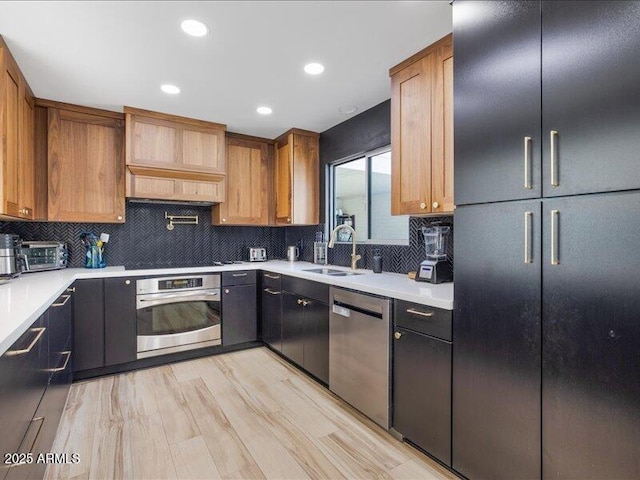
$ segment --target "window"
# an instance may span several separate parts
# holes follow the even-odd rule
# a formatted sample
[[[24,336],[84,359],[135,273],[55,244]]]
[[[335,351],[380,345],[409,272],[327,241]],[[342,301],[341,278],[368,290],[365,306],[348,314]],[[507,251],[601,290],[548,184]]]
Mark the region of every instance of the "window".
[[[375,243],[408,244],[408,216],[392,216],[390,212],[391,202],[391,154],[390,147],[386,147],[357,157],[334,162],[329,168],[330,179],[328,183],[330,187],[329,202],[331,225],[331,230],[336,226],[342,224],[351,225],[356,231],[357,242]],[[338,241],[351,241],[351,233],[345,229],[338,232]]]

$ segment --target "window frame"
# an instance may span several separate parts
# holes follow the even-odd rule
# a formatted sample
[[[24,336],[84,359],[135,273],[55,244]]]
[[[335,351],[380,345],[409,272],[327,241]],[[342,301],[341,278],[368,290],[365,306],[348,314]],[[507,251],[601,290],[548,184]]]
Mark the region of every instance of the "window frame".
[[[367,237],[371,236],[371,170],[372,158],[383,153],[391,152],[391,144],[371,150],[354,154],[328,163],[326,172],[327,178],[327,186],[326,193],[327,197],[325,217],[328,221],[326,222],[325,231],[327,240],[335,227],[335,194],[336,190],[335,179],[335,168],[343,164],[360,159],[365,159],[365,171],[366,175],[365,194],[367,201]],[[407,239],[376,239],[356,240],[356,244],[369,245],[394,245],[407,246],[410,244],[409,239],[409,227],[407,224]],[[344,244],[351,244],[351,241],[345,242],[336,240],[335,243]]]

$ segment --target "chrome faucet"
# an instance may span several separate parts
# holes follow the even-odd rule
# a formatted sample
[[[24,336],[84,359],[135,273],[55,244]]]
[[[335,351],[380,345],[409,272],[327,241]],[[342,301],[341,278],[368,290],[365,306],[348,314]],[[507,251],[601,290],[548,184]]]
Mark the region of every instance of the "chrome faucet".
[[[345,224],[341,224],[334,228],[331,234],[330,239],[328,246],[329,248],[333,248],[335,243],[335,238],[339,230],[344,228],[348,229],[351,233],[352,244],[351,265],[352,270],[357,270],[357,261],[361,259],[361,255],[356,255],[356,231],[349,225]]]

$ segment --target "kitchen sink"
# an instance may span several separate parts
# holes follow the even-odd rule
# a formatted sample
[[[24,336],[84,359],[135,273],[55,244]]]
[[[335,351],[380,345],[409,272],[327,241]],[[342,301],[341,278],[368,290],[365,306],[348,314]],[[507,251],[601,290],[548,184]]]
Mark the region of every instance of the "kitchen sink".
[[[362,273],[352,272],[347,272],[341,271],[337,273],[330,273],[327,275],[336,276],[349,276],[362,275]]]
[[[340,270],[328,268],[315,268],[313,269],[308,269],[302,270],[306,272],[322,274],[334,276],[344,276],[363,275],[360,273]]]

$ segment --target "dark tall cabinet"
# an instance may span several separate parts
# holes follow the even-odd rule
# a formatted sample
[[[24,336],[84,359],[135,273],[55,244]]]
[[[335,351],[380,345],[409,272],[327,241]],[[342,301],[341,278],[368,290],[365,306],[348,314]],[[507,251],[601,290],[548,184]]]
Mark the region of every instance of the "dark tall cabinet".
[[[539,478],[541,469],[540,462],[541,303],[540,200],[461,207],[456,210],[454,231],[456,255],[454,293],[455,303],[453,341],[455,346],[453,357],[453,468],[469,478]],[[525,263],[525,246],[527,235],[530,243],[529,263]]]
[[[637,247],[640,230],[640,91],[639,36],[640,6],[639,2],[458,2],[454,3],[455,94],[456,252],[453,375],[453,468],[469,478],[530,478],[587,479],[640,477],[640,357],[636,351],[640,342],[640,251]],[[529,109],[522,95],[540,104]],[[483,116],[489,125],[477,125]]]
[[[540,121],[541,108],[540,101],[540,1],[501,1],[471,2],[455,0],[453,12],[454,32],[454,191],[456,205],[541,197]]]
[[[458,1],[454,3],[455,201],[456,205],[634,189],[640,188],[640,138],[637,134],[640,111],[640,64],[637,60],[640,44],[637,28],[640,18],[640,1]]]
[[[568,195],[640,188],[640,137],[637,132],[640,125],[640,63],[638,57],[640,50],[640,1],[543,1],[542,6],[542,66],[543,192],[544,196]]]
[[[638,248],[640,236],[640,191],[561,198],[543,201],[543,294],[542,313],[543,324],[542,405],[543,474],[546,479],[569,479],[640,478],[640,302],[640,252]],[[552,232],[551,222],[554,217],[557,224]]]

